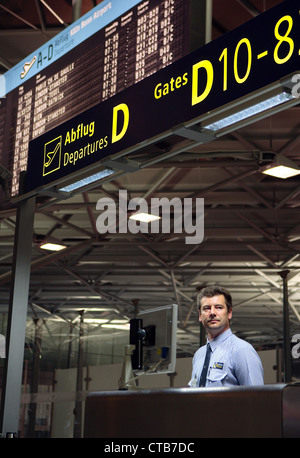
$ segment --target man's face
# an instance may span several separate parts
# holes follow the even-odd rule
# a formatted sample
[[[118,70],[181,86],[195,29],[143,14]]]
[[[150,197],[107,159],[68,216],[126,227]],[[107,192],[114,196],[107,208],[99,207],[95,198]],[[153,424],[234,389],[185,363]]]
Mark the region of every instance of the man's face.
[[[212,297],[203,297],[201,301],[200,309],[199,314],[199,320],[203,325],[207,332],[209,337],[213,338],[229,328],[229,321],[232,316],[232,310],[228,311],[224,295],[217,295]]]

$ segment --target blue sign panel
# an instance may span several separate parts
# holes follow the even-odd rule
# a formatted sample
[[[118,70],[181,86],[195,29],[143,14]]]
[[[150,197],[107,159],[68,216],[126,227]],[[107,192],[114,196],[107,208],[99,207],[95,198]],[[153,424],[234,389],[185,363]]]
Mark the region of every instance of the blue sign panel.
[[[117,18],[142,1],[140,0],[105,0],[46,43],[24,59],[21,62],[5,73],[6,86],[5,91],[7,93],[16,88],[46,68],[57,60],[82,43],[101,29],[105,27]]]

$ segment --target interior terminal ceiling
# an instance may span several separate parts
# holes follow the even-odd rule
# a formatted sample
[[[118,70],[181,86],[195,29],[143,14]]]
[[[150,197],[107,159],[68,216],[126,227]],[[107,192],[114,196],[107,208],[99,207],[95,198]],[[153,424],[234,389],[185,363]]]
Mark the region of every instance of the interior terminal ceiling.
[[[50,335],[56,333],[62,320],[77,321],[80,311],[85,310],[86,327],[94,319],[92,333],[106,334],[99,321],[130,320],[137,311],[177,302],[179,306],[178,356],[192,356],[199,343],[199,326],[195,304],[196,293],[205,285],[220,284],[232,292],[234,304],[232,330],[258,347],[272,348],[283,341],[282,313],[283,304],[281,271],[290,270],[288,278],[291,336],[299,333],[300,307],[299,286],[300,250],[299,200],[300,184],[298,176],[284,180],[261,175],[256,159],[264,152],[280,153],[299,165],[299,105],[285,110],[202,145],[177,134],[140,149],[129,159],[146,164],[145,168],[118,175],[112,180],[66,199],[50,196],[38,196],[36,206],[28,314],[29,319],[44,318]],[[128,201],[138,197],[150,206],[154,198],[204,199],[204,237],[201,243],[190,245],[185,243],[186,232],[159,233],[122,231],[116,230],[101,235],[96,224],[101,213],[96,204],[102,199],[118,204],[123,191],[127,192]],[[47,1],[54,11],[64,21],[63,26],[41,2],[27,2],[2,1],[0,7],[0,64],[3,72],[15,65],[72,22],[72,4],[67,1]],[[212,40],[223,35],[282,2],[274,0],[226,0],[212,0]],[[5,315],[8,310],[10,280],[12,264],[16,210],[13,204],[3,198],[1,207],[0,256],[0,312]],[[67,246],[65,250],[53,254],[40,249],[40,243],[49,238]],[[81,15],[95,7],[95,2],[82,1]]]

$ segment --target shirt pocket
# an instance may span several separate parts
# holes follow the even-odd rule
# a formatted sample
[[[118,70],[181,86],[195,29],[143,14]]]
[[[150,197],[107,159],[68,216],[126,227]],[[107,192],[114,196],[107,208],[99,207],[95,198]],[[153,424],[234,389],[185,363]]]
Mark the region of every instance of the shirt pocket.
[[[209,386],[217,387],[218,386],[223,386],[227,373],[226,371],[220,369],[216,369],[212,368],[209,373],[208,377],[207,378],[209,382]]]

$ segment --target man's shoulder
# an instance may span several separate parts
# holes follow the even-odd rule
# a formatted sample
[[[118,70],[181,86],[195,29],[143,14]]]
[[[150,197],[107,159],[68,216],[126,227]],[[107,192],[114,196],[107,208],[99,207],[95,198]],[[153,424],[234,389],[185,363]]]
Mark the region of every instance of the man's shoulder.
[[[243,339],[237,336],[236,336],[233,332],[230,337],[231,344],[237,349],[245,349],[254,350],[254,348],[250,343]]]
[[[194,355],[194,358],[197,358],[203,356],[206,352],[206,345],[202,345],[201,347],[197,349]]]

